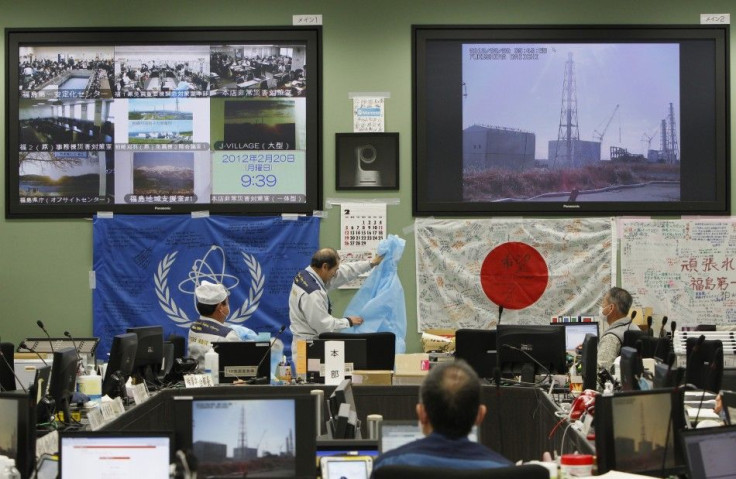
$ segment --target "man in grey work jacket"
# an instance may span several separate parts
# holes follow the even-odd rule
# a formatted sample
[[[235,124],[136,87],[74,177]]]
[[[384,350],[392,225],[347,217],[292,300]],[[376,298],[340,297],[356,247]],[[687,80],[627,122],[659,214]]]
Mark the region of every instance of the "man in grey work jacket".
[[[331,248],[322,248],[313,255],[310,266],[298,272],[294,279],[289,298],[289,305],[290,329],[293,335],[292,350],[292,359],[295,365],[297,361],[296,346],[298,340],[307,340],[316,339],[320,333],[337,331],[362,324],[364,319],[358,316],[344,317],[336,317],[332,315],[332,308],[327,291],[348,283],[380,263],[383,257],[377,256],[371,261],[364,261],[352,263],[341,264],[337,251]]]
[[[621,288],[613,287],[606,292],[601,303],[601,314],[605,319],[607,327],[600,338],[598,348],[598,358],[597,356],[598,367],[605,368],[610,371],[611,366],[620,353],[623,342],[625,330],[638,330],[640,329],[628,315],[633,300],[629,292]]]

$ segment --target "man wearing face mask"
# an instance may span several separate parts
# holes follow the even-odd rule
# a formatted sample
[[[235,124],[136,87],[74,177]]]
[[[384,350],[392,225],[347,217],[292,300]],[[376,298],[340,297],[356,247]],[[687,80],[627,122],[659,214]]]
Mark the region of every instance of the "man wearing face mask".
[[[191,324],[188,336],[188,348],[190,357],[197,360],[200,370],[204,370],[204,356],[212,346],[212,342],[219,341],[240,341],[239,336],[233,329],[224,324],[230,313],[228,296],[229,292],[224,285],[212,283],[208,281],[203,281],[195,288],[196,306],[201,318]]]
[[[310,266],[298,272],[294,279],[289,299],[289,307],[290,329],[293,335],[292,350],[292,359],[295,365],[297,361],[296,352],[297,340],[307,340],[316,339],[320,333],[337,331],[362,324],[364,319],[358,316],[344,317],[336,317],[332,315],[332,306],[328,296],[327,291],[348,283],[377,265],[381,262],[382,256],[377,256],[371,261],[365,261],[346,264],[341,264],[337,251],[331,248],[322,248],[313,255]]]
[[[601,315],[607,326],[607,328],[600,338],[598,348],[597,362],[599,367],[605,368],[609,370],[615,359],[619,356],[623,341],[625,331],[632,329],[639,330],[639,328],[628,315],[631,306],[633,301],[629,292],[621,288],[613,287],[605,293],[601,303]]]

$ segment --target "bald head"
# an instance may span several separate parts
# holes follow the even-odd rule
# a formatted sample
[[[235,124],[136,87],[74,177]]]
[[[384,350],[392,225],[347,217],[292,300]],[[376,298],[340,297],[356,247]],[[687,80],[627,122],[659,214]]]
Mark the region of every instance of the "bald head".
[[[480,381],[474,370],[464,360],[457,360],[453,362],[445,362],[433,367],[423,382],[420,391],[420,400],[423,405],[433,429],[446,436],[453,438],[467,436],[476,420],[480,403]]]
[[[333,268],[338,265],[339,261],[339,256],[336,250],[332,248],[323,248],[315,252],[311,260],[310,266],[316,269],[321,269],[323,265],[327,265],[329,268]]]

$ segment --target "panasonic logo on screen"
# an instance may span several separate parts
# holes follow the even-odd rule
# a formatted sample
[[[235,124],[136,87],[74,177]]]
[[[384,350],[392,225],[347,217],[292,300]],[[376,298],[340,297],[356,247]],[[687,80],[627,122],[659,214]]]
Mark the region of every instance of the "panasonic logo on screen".
[[[171,209],[171,207],[156,206],[155,205],[154,210],[166,211],[170,211]]]
[[[580,205],[574,204],[573,205],[563,204],[563,208],[568,208],[568,209],[572,208],[579,209],[580,207]]]

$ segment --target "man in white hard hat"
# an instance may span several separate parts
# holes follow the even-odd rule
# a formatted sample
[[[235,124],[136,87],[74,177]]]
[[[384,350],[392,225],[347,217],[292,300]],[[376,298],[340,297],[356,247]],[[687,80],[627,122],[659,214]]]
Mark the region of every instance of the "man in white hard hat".
[[[191,325],[188,336],[189,356],[197,360],[200,370],[204,370],[204,356],[212,346],[212,342],[233,341],[240,341],[239,335],[231,328],[224,323],[230,312],[228,296],[230,292],[221,284],[217,284],[205,281],[195,288],[196,307],[201,317]]]

